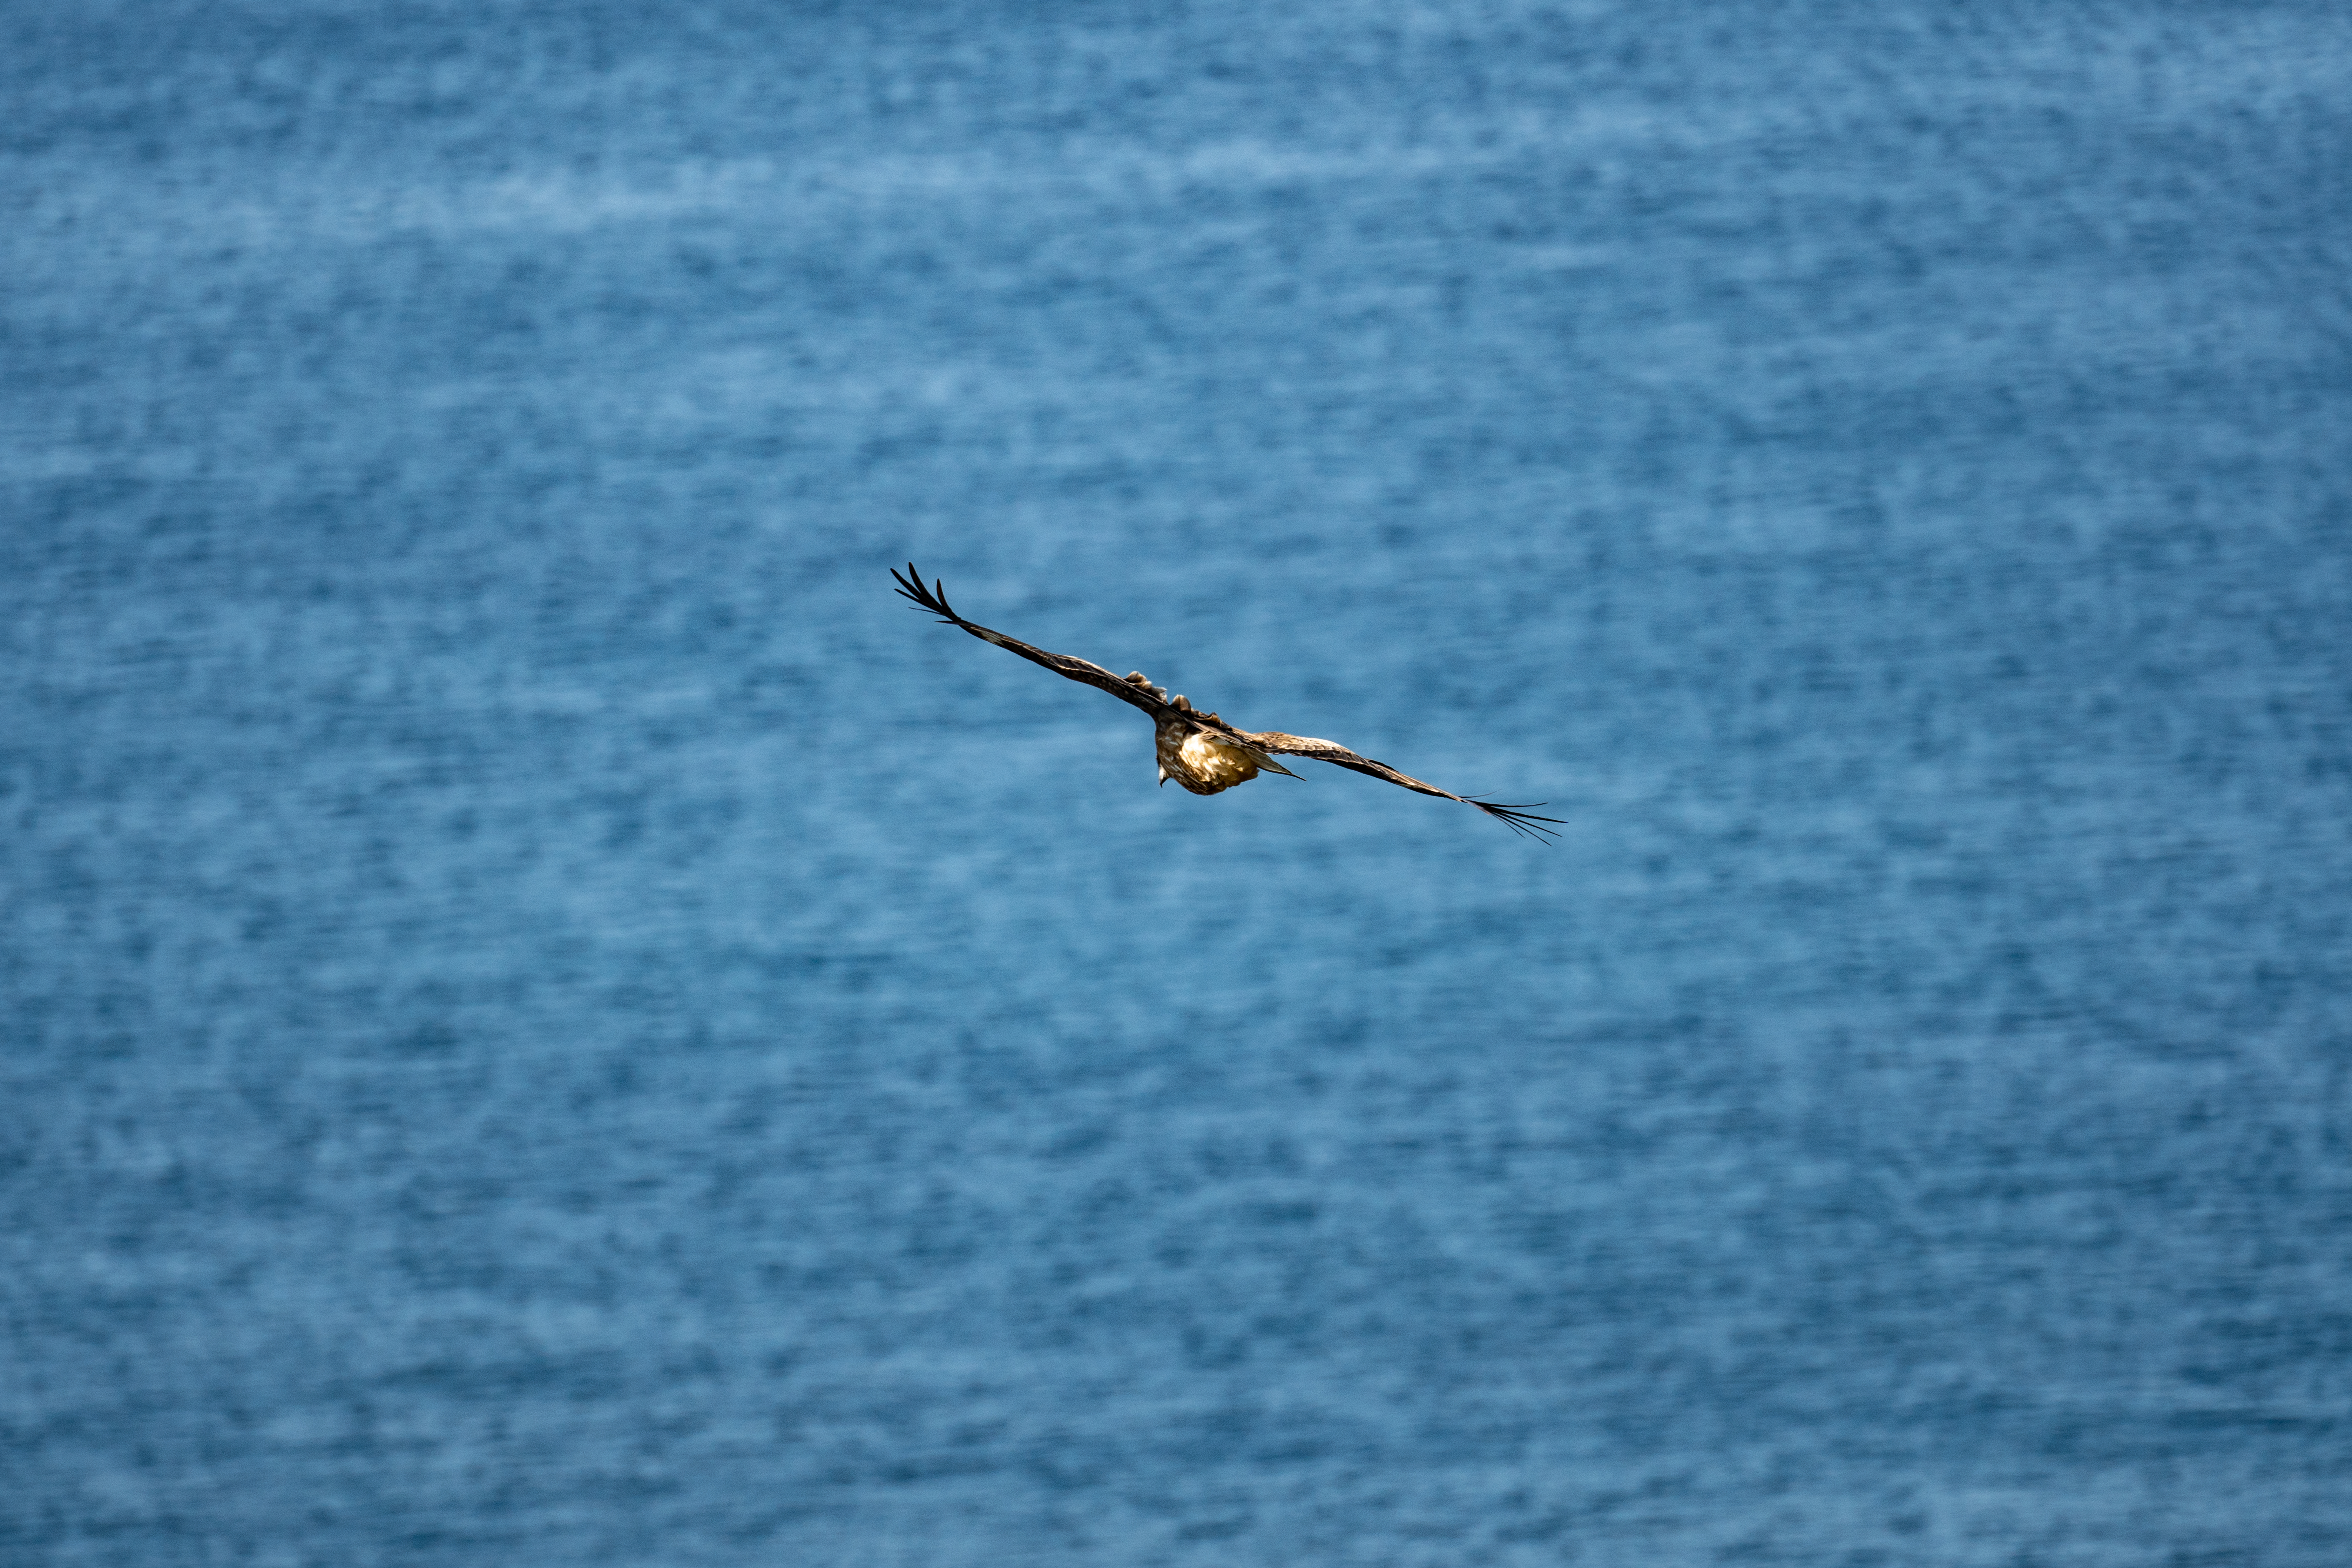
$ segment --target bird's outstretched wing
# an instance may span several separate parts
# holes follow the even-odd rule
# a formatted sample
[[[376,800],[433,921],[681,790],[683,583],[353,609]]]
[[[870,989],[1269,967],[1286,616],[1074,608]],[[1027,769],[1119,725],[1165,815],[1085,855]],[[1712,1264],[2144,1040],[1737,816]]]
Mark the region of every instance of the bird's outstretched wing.
[[[1153,688],[1123,679],[1102,667],[1075,657],[1049,652],[964,619],[946,602],[940,581],[929,589],[911,562],[904,574],[891,570],[900,595],[971,635],[1003,648],[1068,679],[1103,689],[1159,719],[1164,715],[1181,717],[1205,727],[1230,731],[1230,725],[1204,723],[1208,717],[1178,710]]]
[[[1504,823],[1513,830],[1535,837],[1557,837],[1551,825],[1564,821],[1533,815],[1529,807],[1542,802],[1521,805],[1504,805],[1456,795],[1406,774],[1384,763],[1360,755],[1334,742],[1278,732],[1244,733],[1244,740],[1265,752],[1309,757],[1374,777],[1422,794],[1470,805]]]

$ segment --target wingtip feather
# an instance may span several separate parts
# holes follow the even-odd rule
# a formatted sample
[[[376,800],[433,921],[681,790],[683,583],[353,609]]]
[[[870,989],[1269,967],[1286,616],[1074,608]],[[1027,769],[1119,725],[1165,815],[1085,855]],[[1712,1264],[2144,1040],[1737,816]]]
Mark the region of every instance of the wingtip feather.
[[[945,624],[962,625],[961,619],[953,610],[944,595],[943,579],[935,579],[933,587],[926,589],[921,574],[914,563],[909,560],[903,576],[895,566],[890,573],[898,585],[897,592],[919,606],[939,616]]]
[[[1467,802],[1521,835],[1543,841],[1557,839],[1559,835],[1553,825],[1565,826],[1565,820],[1538,816],[1530,811],[1530,806],[1549,804],[1544,802],[1529,803],[1525,805],[1506,805],[1472,799]]]

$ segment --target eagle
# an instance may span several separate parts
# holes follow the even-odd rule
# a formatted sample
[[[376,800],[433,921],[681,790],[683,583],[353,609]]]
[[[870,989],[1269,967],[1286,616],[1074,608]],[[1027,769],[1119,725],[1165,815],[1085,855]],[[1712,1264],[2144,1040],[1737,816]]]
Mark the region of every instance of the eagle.
[[[1160,785],[1172,779],[1192,794],[1209,795],[1236,786],[1267,771],[1297,778],[1276,756],[1298,756],[1328,763],[1428,795],[1472,805],[1524,836],[1557,837],[1552,826],[1565,820],[1531,815],[1531,806],[1496,804],[1444,790],[1328,741],[1278,732],[1245,732],[1213,713],[1198,711],[1183,694],[1172,697],[1137,670],[1123,678],[1085,659],[1044,650],[963,618],[948,605],[941,579],[928,587],[911,561],[903,574],[891,569],[898,594],[946,623],[1068,679],[1102,689],[1144,711],[1153,720]]]

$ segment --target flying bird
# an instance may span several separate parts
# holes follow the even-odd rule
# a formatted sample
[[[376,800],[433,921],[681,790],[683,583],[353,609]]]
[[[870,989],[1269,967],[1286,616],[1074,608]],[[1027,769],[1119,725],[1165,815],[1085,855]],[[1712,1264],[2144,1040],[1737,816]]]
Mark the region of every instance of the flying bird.
[[[949,605],[940,579],[929,589],[911,562],[903,574],[892,569],[898,594],[947,623],[1066,678],[1104,690],[1142,710],[1153,720],[1160,784],[1174,780],[1189,792],[1207,795],[1238,785],[1267,771],[1297,778],[1276,756],[1297,756],[1326,762],[1425,795],[1469,805],[1527,836],[1556,836],[1549,826],[1564,820],[1531,815],[1530,806],[1503,805],[1453,794],[1325,740],[1277,732],[1248,732],[1223,721],[1215,712],[1201,712],[1181,694],[1172,697],[1137,670],[1123,678],[1082,658],[1045,651],[963,618]]]

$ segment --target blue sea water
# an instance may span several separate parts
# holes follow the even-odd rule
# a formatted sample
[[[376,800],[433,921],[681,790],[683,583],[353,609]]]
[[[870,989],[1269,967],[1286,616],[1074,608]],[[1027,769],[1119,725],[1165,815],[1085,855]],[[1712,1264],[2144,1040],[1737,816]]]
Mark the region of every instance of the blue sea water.
[[[2341,1564],[2352,1559],[2352,19],[2335,5],[1129,4],[129,3],[0,10],[0,1563],[31,1564]],[[1141,717],[912,613],[885,571],[912,557],[983,624],[1164,682],[1249,727],[1329,736],[1450,788],[1550,803],[1559,844],[1331,768],[1202,799],[1159,788]]]

